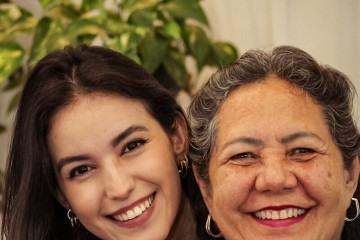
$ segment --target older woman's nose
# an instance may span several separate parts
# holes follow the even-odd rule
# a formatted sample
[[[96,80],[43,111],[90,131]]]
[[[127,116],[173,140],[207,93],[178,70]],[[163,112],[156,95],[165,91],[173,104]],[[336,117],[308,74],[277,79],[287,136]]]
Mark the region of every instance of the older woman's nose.
[[[124,199],[128,198],[130,194],[135,187],[135,182],[134,177],[130,172],[125,169],[122,169],[119,165],[115,164],[111,166],[108,166],[106,172],[104,172],[104,184],[105,192],[106,196],[110,199]]]
[[[277,158],[279,159],[266,159],[268,160],[262,163],[261,169],[259,173],[256,178],[255,187],[259,192],[263,192],[268,191],[277,193],[287,189],[291,189],[297,186],[297,180],[295,174],[291,170],[285,159]]]

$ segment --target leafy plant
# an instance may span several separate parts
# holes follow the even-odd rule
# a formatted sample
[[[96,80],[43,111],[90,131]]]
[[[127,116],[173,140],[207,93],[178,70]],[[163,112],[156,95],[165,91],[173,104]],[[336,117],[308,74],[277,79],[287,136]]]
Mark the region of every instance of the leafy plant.
[[[196,68],[200,71],[205,65],[218,66],[226,64],[234,60],[237,56],[237,50],[233,45],[227,42],[213,41],[210,36],[211,31],[205,14],[198,0],[84,0],[80,1],[62,0],[39,0],[43,13],[40,18],[35,17],[27,10],[11,3],[0,3],[0,84],[5,81],[3,91],[16,90],[7,110],[10,112],[17,107],[25,75],[34,63],[53,50],[60,49],[66,45],[83,43],[101,45],[118,51],[128,56],[143,66],[150,72],[154,72],[160,67],[164,68],[178,86],[191,94],[191,87],[189,81],[189,71],[186,64],[186,59],[191,58],[195,60]],[[27,47],[22,41],[24,37],[30,38],[31,46]]]

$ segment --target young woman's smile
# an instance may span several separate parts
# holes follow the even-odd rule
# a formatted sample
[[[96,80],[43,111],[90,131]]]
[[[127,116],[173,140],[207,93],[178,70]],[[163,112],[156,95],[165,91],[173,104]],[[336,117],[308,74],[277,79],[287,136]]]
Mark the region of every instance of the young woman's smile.
[[[176,217],[181,199],[181,185],[176,163],[175,156],[181,153],[184,149],[178,140],[178,133],[166,133],[158,122],[151,116],[141,102],[123,97],[100,94],[80,95],[72,104],[57,112],[52,121],[52,126],[48,139],[58,177],[58,181],[63,194],[59,194],[59,198],[63,205],[72,209],[79,219],[82,225],[103,239],[165,239],[168,234]]]

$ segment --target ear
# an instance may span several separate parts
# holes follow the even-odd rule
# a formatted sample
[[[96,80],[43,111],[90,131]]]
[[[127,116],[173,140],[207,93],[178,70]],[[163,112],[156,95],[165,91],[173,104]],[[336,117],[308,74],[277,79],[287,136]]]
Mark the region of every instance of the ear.
[[[173,149],[174,152],[176,156],[182,155],[181,158],[182,160],[184,155],[186,154],[188,146],[188,132],[187,123],[183,114],[179,113],[178,112],[170,137]]]
[[[69,209],[70,207],[70,206],[67,200],[66,199],[66,198],[60,189],[57,189],[56,192],[55,197],[57,200],[64,208]]]
[[[349,168],[344,171],[346,171],[345,178],[346,178],[345,181],[346,186],[349,190],[352,196],[355,193],[359,179],[360,169],[360,155],[357,155],[356,157]]]
[[[211,214],[212,212],[212,191],[211,184],[203,179],[199,174],[198,171],[197,166],[194,164],[192,164],[192,168],[194,173],[195,178],[201,192],[201,194],[208,209]]]

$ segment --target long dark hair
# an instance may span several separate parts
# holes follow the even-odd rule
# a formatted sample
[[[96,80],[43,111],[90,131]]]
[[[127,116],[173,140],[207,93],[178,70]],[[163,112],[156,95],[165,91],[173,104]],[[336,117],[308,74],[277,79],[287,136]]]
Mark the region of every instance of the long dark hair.
[[[97,92],[121,95],[141,101],[147,110],[159,123],[166,132],[170,133],[178,115],[183,113],[173,96],[139,65],[130,59],[119,53],[106,48],[91,46],[82,45],[75,47],[69,46],[60,51],[53,52],[38,62],[29,75],[25,85],[17,112],[12,140],[6,168],[6,177],[2,229],[2,237],[10,240],[19,240],[34,239],[38,240],[53,239],[98,239],[82,227],[73,230],[66,216],[66,209],[60,205],[54,196],[58,186],[53,169],[46,139],[50,129],[50,121],[56,112],[69,104],[79,95]]]

